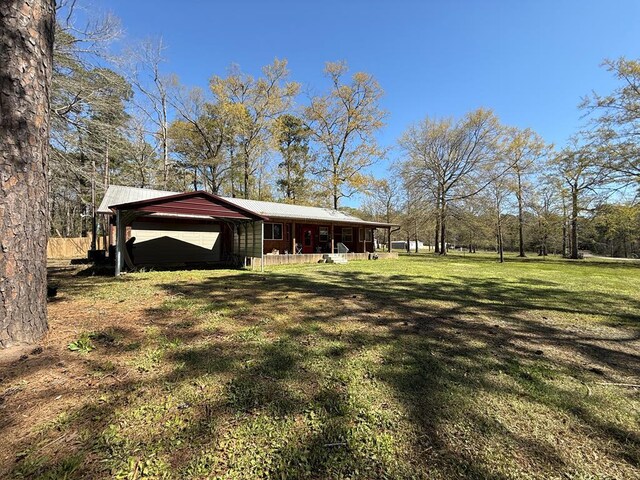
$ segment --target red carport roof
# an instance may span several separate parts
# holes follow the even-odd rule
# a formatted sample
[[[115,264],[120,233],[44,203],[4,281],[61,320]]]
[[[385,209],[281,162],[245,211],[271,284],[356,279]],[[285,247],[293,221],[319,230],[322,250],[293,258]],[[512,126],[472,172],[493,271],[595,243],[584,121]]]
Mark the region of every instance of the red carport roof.
[[[197,191],[171,195],[109,206],[110,210],[131,210],[149,213],[208,216],[218,218],[241,220],[269,220],[264,216],[234,204],[221,197],[205,192]]]

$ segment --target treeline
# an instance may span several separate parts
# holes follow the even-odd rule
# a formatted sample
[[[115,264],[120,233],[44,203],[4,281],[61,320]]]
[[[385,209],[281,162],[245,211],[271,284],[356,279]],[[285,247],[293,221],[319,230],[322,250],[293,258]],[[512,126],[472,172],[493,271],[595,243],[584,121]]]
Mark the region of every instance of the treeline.
[[[428,117],[408,128],[399,140],[401,159],[392,166],[389,178],[378,182],[369,195],[364,210],[369,217],[402,224],[397,237],[408,241],[419,239],[432,246],[436,253],[445,254],[452,247],[474,251],[478,248],[494,249],[502,262],[504,250],[516,251],[521,257],[532,251],[542,255],[557,253],[572,258],[580,258],[584,249],[598,255],[638,257],[640,253],[640,207],[638,203],[640,187],[640,61],[623,59],[605,62],[606,67],[620,80],[620,87],[607,95],[593,94],[583,99],[581,104],[589,123],[561,149],[547,143],[532,130],[504,126],[491,110],[478,109],[457,120]]]
[[[459,119],[426,118],[406,129],[393,153],[394,160],[385,179],[373,179],[369,167],[392,156],[376,142],[376,135],[384,125],[387,114],[381,107],[382,88],[373,76],[362,72],[350,73],[345,62],[325,64],[325,89],[314,95],[302,94],[300,84],[291,79],[286,60],[275,60],[254,77],[232,65],[225,75],[212,75],[206,89],[183,86],[176,75],[166,74],[162,40],[140,42],[113,56],[111,45],[121,32],[117,19],[108,16],[79,27],[74,22],[73,2],[60,4],[58,12],[52,94],[52,152],[49,171],[51,235],[75,236],[91,229],[95,208],[108,184],[118,184],[175,191],[204,190],[221,195],[338,207],[355,194],[365,199],[360,214],[403,226],[394,235],[400,239],[421,239],[443,255],[452,247],[496,249],[502,259],[502,251],[558,253],[577,259],[582,249],[613,256],[632,256],[640,253],[638,118],[640,110],[640,63],[624,59],[605,63],[620,80],[620,88],[609,94],[585,97],[581,106],[592,122],[563,148],[550,145],[532,130],[504,126],[492,111],[480,108]]]
[[[386,113],[378,106],[383,91],[370,73],[350,73],[345,62],[327,63],[324,69],[327,87],[323,93],[302,97],[300,84],[291,80],[286,60],[275,60],[255,78],[233,65],[224,76],[212,75],[207,89],[189,88],[181,84],[177,76],[164,73],[163,45],[161,40],[143,42],[129,47],[116,56],[110,53],[111,42],[118,36],[119,28],[116,18],[106,17],[80,28],[74,24],[73,3],[59,6],[55,53],[55,64],[52,99],[52,156],[50,168],[50,197],[52,234],[73,236],[89,229],[96,203],[110,183],[177,191],[204,190],[217,194],[255,199],[319,204],[337,208],[342,200],[366,189],[371,179],[366,169],[383,158],[384,151],[377,145],[375,134],[382,127]]]

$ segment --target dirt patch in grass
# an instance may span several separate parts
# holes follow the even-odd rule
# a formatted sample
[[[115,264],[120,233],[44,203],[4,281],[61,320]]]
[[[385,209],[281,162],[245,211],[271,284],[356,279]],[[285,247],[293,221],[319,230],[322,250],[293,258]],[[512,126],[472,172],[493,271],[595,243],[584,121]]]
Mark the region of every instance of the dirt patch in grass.
[[[87,275],[82,266],[54,265],[49,273],[59,292],[49,306],[50,332],[40,345],[0,354],[0,444],[0,477],[25,478],[640,478],[640,390],[632,386],[640,383],[640,269],[634,264],[573,263],[556,260],[495,263],[487,256],[438,258],[411,255],[400,260],[275,268],[264,274],[233,271],[148,272],[115,278]]]

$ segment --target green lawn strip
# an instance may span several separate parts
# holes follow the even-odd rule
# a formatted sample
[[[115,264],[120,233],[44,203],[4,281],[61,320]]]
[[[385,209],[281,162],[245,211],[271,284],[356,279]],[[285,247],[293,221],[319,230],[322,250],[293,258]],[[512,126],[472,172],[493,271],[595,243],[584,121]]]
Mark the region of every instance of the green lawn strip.
[[[613,385],[618,378],[638,378],[637,336],[640,329],[640,268],[634,264],[510,257],[501,265],[491,255],[438,257],[431,255],[412,255],[395,260],[352,262],[347,265],[301,265],[274,267],[264,273],[232,271],[147,272],[116,279],[61,278],[61,291],[81,303],[90,299],[107,304],[151,303],[139,348],[109,359],[114,368],[133,372],[118,390],[79,405],[69,417],[51,425],[36,425],[43,441],[29,446],[14,472],[28,478],[44,478],[45,469],[83,476],[126,478],[629,478],[640,477],[639,400],[636,389]],[[80,431],[84,440],[61,457],[51,459],[45,440],[54,432]],[[98,358],[104,349],[99,342],[87,358]]]

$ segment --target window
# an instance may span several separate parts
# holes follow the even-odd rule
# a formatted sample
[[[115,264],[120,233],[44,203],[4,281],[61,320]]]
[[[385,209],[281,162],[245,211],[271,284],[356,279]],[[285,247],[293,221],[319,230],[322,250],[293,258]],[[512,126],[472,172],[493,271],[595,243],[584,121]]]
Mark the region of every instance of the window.
[[[319,241],[322,242],[328,242],[329,240],[329,228],[327,227],[321,227],[323,226],[319,227]]]
[[[372,229],[366,228],[359,228],[359,241],[361,242],[365,241],[366,242],[373,242]]]
[[[264,223],[264,240],[283,240],[283,223]]]
[[[352,242],[353,238],[353,231],[352,227],[343,227],[342,230],[342,242]]]

